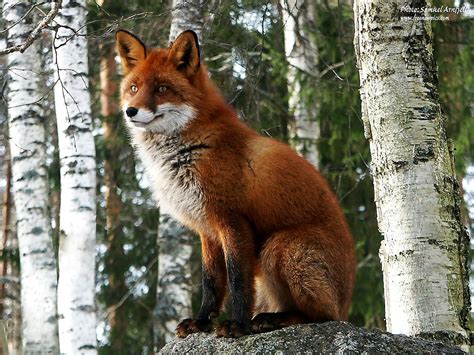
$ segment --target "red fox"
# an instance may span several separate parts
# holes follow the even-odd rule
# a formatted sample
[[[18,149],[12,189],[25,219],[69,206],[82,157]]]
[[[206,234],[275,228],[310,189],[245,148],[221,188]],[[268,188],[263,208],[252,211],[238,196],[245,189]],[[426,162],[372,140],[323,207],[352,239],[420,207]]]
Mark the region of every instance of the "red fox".
[[[169,48],[148,48],[135,35],[120,29],[115,36],[125,76],[121,85],[121,96],[125,120],[139,155],[152,179],[153,192],[160,205],[179,221],[199,234],[202,244],[202,305],[195,319],[185,319],[178,324],[176,333],[180,338],[195,332],[209,332],[228,296],[231,307],[231,319],[216,325],[217,336],[237,337],[254,332],[263,332],[294,324],[335,320],[347,320],[354,284],[356,261],[353,239],[336,198],[325,180],[313,166],[283,143],[261,136],[241,122],[233,108],[227,104],[210,79],[208,71],[200,59],[200,50],[197,35],[189,30],[181,33]]]

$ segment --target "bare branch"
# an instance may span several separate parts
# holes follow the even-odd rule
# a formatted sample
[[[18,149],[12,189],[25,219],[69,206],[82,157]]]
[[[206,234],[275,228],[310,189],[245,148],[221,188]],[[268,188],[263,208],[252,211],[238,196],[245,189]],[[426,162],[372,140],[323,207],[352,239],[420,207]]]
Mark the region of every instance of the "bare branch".
[[[149,263],[144,272],[134,283],[129,289],[122,297],[117,303],[107,308],[107,310],[102,314],[98,318],[99,321],[102,321],[108,318],[111,313],[123,305],[124,302],[132,295],[134,291],[140,284],[149,272],[153,266],[157,263],[158,259],[158,255]]]
[[[41,2],[43,3],[35,4],[29,8],[30,9],[19,19],[6,28],[2,30],[0,30],[0,34],[3,34],[7,32],[25,19],[35,8],[44,4],[45,4],[45,2]]]
[[[32,31],[24,42],[18,45],[8,47],[0,51],[0,55],[3,55],[18,51],[22,53],[39,37],[44,29],[45,29],[58,13],[62,3],[62,0],[57,0],[52,2],[51,9],[49,13],[44,17],[42,21],[40,21],[33,31]]]

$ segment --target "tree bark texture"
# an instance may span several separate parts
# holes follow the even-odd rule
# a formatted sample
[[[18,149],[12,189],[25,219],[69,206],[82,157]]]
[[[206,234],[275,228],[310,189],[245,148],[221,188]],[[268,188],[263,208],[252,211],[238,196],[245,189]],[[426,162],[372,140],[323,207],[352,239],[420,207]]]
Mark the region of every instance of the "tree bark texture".
[[[58,346],[56,296],[57,288],[56,278],[57,274],[53,248],[48,203],[48,180],[46,164],[46,138],[38,83],[41,79],[40,55],[37,44],[33,43],[24,53],[9,53],[7,60],[9,69],[8,92],[7,98],[12,172],[13,197],[16,208],[17,225],[21,270],[21,301],[23,325],[22,331],[23,349],[24,353],[47,352],[58,353]],[[8,24],[16,23],[28,10],[31,5],[27,2],[21,2],[6,0],[3,4],[3,14]],[[28,17],[9,30],[7,47],[22,42],[33,28],[33,20]]]
[[[421,8],[431,5],[421,1],[379,1],[359,0],[354,2],[355,44],[361,84],[362,116],[372,156],[372,170],[379,228],[384,237],[380,252],[383,271],[387,329],[394,333],[435,336],[442,340],[466,347],[469,342],[469,298],[467,254],[469,242],[466,231],[461,222],[459,186],[454,172],[452,149],[447,139],[437,91],[437,69],[432,50],[432,34],[430,21],[414,18],[402,19],[401,7],[407,5],[413,8]]]
[[[181,32],[187,30],[193,30],[198,36],[200,41],[202,41],[202,35],[204,23],[203,10],[207,0],[173,0],[172,3],[171,22],[169,40],[170,42],[174,41]]]
[[[159,348],[174,338],[174,330],[179,321],[192,316],[192,271],[191,257],[193,253],[193,246],[196,237],[187,229],[175,220],[165,211],[161,209],[159,222],[158,239],[159,253],[158,274],[157,304],[155,310],[155,344]],[[201,42],[202,40],[204,0],[173,0],[169,41],[172,42],[183,31],[190,29],[196,32]]]
[[[289,65],[287,74],[289,97],[289,109],[293,117],[288,128],[290,142],[297,152],[317,167],[319,163],[319,156],[317,144],[320,134],[320,128],[318,120],[318,102],[309,95],[315,83],[315,78],[318,74],[318,51],[314,34],[309,32],[308,28],[315,28],[314,21],[314,3],[309,0],[280,0],[284,29],[285,51],[286,58]]]
[[[94,138],[92,132],[91,103],[88,88],[88,68],[86,26],[86,0],[69,0],[63,2],[63,6],[56,20],[59,25],[68,26],[58,28],[53,45],[56,85],[54,91],[58,131],[61,185],[59,260],[58,302],[60,346],[61,354],[96,354],[95,272],[96,216],[96,171]]]

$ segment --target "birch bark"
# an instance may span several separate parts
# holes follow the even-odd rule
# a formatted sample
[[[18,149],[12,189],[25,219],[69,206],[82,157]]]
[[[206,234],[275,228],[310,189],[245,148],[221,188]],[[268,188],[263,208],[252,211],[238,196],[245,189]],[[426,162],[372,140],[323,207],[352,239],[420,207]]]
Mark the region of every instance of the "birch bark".
[[[413,17],[413,13],[402,14],[410,18],[401,18],[401,7],[421,8],[431,5],[427,2],[398,0],[384,1],[359,0],[354,3],[355,43],[361,86],[362,113],[366,137],[369,141],[372,158],[372,169],[379,227],[384,237],[380,252],[383,270],[387,328],[390,332],[411,335],[422,334],[467,348],[469,341],[469,297],[467,261],[468,237],[460,219],[460,197],[454,171],[452,149],[447,140],[437,92],[437,70],[432,51],[432,34],[430,21],[424,21]]]
[[[289,65],[287,75],[289,95],[289,109],[293,116],[288,128],[290,142],[297,152],[317,167],[319,163],[319,156],[317,144],[320,134],[320,129],[317,115],[319,103],[309,94],[314,84],[314,76],[318,76],[318,51],[314,36],[307,30],[314,27],[314,1],[298,0],[280,0],[282,11],[284,29],[285,51],[286,58]]]
[[[16,208],[21,270],[21,305],[23,322],[22,335],[24,353],[46,352],[58,353],[58,345],[56,299],[57,284],[56,279],[56,266],[51,235],[50,218],[48,208],[48,179],[46,165],[46,143],[39,88],[41,62],[37,43],[33,43],[24,53],[9,53],[7,60],[9,69],[8,92],[7,98],[10,141],[10,150],[12,162],[13,197]],[[22,42],[33,28],[31,18],[18,22],[30,7],[29,3],[7,0],[3,0],[3,13],[8,24],[19,22],[8,31],[8,46]]]
[[[158,274],[157,304],[155,310],[155,343],[158,349],[174,338],[174,331],[179,321],[183,319],[192,317],[192,286],[191,259],[195,237],[192,233],[176,221],[162,209],[159,222],[158,239],[159,253]],[[183,31],[190,29],[196,32],[200,40],[202,40],[204,0],[173,0],[169,41],[172,42]]]
[[[206,0],[172,0],[172,6],[171,21],[169,38],[170,42],[175,40],[175,39],[181,32],[189,29],[194,31],[198,36],[199,40],[202,40],[202,36],[204,21],[203,13],[206,2]]]
[[[96,354],[95,275],[96,207],[96,179],[95,146],[92,131],[93,125],[90,108],[90,95],[88,89],[88,70],[86,24],[86,0],[68,0],[63,2],[63,7],[55,22],[68,27],[59,27],[53,44],[55,57],[55,78],[58,82],[54,91],[58,131],[61,183],[58,298],[60,350],[63,354]]]

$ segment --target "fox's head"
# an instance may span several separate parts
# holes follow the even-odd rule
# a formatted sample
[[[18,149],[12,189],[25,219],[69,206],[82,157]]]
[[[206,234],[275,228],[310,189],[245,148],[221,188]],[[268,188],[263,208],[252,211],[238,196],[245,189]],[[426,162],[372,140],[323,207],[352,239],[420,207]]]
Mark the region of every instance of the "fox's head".
[[[127,31],[119,30],[116,34],[116,42],[123,69],[124,77],[121,86],[121,94],[123,110],[126,122],[131,127],[138,129],[165,134],[169,134],[181,130],[197,116],[198,107],[203,107],[205,87],[208,77],[207,70],[201,65],[198,38],[195,32],[189,30],[181,33],[169,48],[147,48],[141,40]]]

